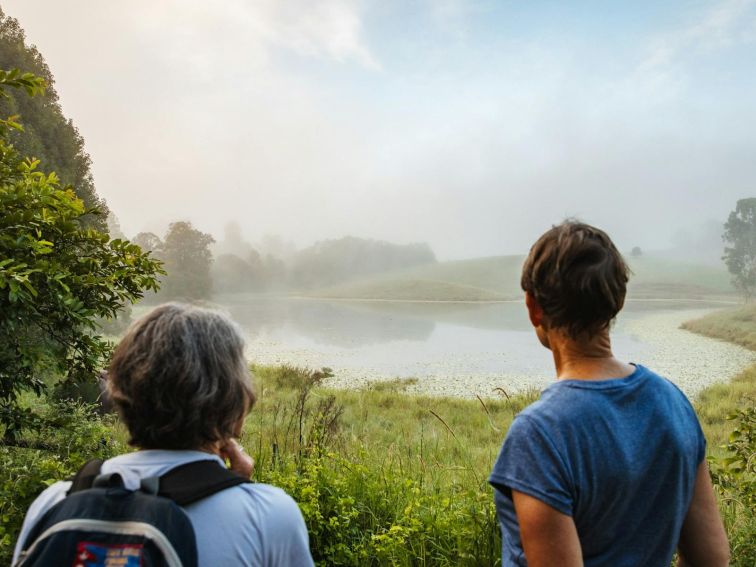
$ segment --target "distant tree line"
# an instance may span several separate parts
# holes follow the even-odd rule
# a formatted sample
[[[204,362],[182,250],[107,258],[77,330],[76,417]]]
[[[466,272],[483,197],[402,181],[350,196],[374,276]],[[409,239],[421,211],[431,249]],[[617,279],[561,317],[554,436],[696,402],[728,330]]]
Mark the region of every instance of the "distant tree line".
[[[417,243],[402,245],[387,242],[348,236],[339,239],[325,240],[299,251],[280,242],[269,242],[259,250],[246,243],[240,247],[241,240],[236,238],[236,230],[227,231],[221,249],[225,252],[218,256],[212,271],[214,284],[218,292],[269,291],[275,289],[304,290],[328,286],[385,272],[436,262],[436,256],[427,243]],[[270,249],[284,250],[284,257],[273,254]]]
[[[436,262],[435,254],[427,243],[415,243],[402,245],[381,241],[357,238],[351,235],[340,239],[321,241],[299,252],[292,263],[289,281],[293,287],[307,289],[336,284],[348,280],[411,267]]]
[[[402,245],[350,236],[332,240],[325,240],[299,251],[279,238],[268,236],[256,248],[242,238],[239,226],[233,222],[227,225],[223,239],[219,243],[209,234],[200,231],[187,222],[182,221],[171,224],[164,238],[150,232],[141,232],[131,240],[155,258],[163,262],[167,275],[162,279],[159,299],[197,300],[210,298],[214,293],[266,292],[276,290],[302,290],[328,286],[385,272],[436,262],[435,254],[427,243],[417,243]]]

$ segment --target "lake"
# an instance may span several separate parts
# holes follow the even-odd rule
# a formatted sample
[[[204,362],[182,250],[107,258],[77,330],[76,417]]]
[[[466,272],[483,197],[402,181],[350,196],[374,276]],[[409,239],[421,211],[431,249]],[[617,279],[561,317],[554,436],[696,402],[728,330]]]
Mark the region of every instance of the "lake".
[[[541,389],[553,381],[554,372],[550,354],[536,339],[522,303],[441,303],[370,301],[341,301],[283,298],[248,295],[228,295],[215,300],[241,325],[247,337],[249,360],[261,364],[290,364],[315,368],[331,367],[335,375],[330,384],[337,387],[357,387],[373,381],[401,378],[417,378],[417,383],[408,390],[438,395],[451,395],[467,397],[501,395],[500,388],[509,393],[531,388]],[[710,383],[729,379],[756,358],[752,352],[734,345],[702,337],[679,329],[681,323],[727,305],[702,301],[629,301],[613,328],[613,343],[616,354],[624,360],[642,363],[668,376],[691,396]]]

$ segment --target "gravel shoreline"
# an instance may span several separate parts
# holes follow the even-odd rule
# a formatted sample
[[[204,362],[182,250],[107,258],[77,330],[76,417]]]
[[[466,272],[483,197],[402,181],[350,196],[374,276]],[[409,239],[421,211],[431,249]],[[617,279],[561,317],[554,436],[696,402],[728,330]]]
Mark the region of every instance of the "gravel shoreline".
[[[266,365],[290,364],[315,368],[332,367],[335,375],[325,383],[331,388],[356,389],[384,381],[408,379],[405,392],[425,395],[470,398],[494,398],[529,390],[541,390],[555,381],[550,353],[539,345],[535,336],[525,323],[518,331],[487,331],[438,323],[415,340],[398,338],[376,348],[358,341],[364,329],[355,329],[355,341],[334,345],[327,342],[297,340],[297,335],[273,337],[262,335],[250,335],[248,353],[255,363]],[[725,382],[756,361],[756,353],[742,347],[680,329],[681,324],[716,310],[711,306],[659,310],[625,309],[614,330],[614,348],[618,358],[642,364],[674,382],[690,397],[694,397],[703,389],[716,382]],[[439,338],[441,344],[429,350],[424,340]]]
[[[632,316],[621,323],[623,332],[643,343],[643,358],[631,361],[640,363],[672,381],[690,397],[694,397],[702,390],[713,383],[726,382],[748,366],[756,362],[756,354],[740,346],[696,334],[679,328],[683,322],[699,318],[713,310],[709,308],[645,313]],[[415,394],[469,398],[481,397],[488,398],[502,396],[501,389],[509,394],[533,389],[542,390],[554,381],[553,375],[513,373],[506,373],[506,360],[502,357],[502,372],[489,374],[456,372],[451,375],[447,372],[418,377],[416,383],[407,386],[406,391]],[[365,387],[371,382],[379,382],[388,378],[370,375],[363,371],[337,370],[336,375],[327,382],[330,387],[351,389]],[[618,356],[623,357],[623,353],[618,349]],[[548,359],[549,354],[544,351],[544,357]]]

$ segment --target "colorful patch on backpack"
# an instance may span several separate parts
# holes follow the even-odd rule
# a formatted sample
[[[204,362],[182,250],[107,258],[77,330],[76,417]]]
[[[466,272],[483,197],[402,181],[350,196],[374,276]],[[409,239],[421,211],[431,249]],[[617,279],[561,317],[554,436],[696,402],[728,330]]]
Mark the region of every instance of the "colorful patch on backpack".
[[[143,544],[106,544],[87,542],[78,542],[77,547],[77,555],[72,567],[138,567],[142,564]]]

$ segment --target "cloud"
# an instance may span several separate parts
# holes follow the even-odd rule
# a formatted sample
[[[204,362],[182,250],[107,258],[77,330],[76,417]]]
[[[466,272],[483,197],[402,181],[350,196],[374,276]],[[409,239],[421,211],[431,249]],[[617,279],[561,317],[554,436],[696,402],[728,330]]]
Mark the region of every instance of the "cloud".
[[[292,50],[302,55],[330,58],[339,62],[355,62],[369,69],[380,70],[380,65],[366,44],[364,37],[359,3],[346,0],[328,0],[295,4],[282,3],[274,0],[260,5],[262,14],[267,18],[266,36],[275,44]]]
[[[318,58],[343,63],[354,63],[371,70],[380,69],[380,64],[366,43],[362,20],[362,3],[356,0],[324,0],[316,2],[281,2],[277,0],[262,0],[251,2],[244,0],[226,0],[221,10],[217,4],[194,0],[173,0],[156,3],[142,0],[143,8],[132,13],[139,14],[136,24],[156,32],[166,31],[171,34],[178,27],[183,40],[173,44],[182,53],[191,53],[205,62],[213,56],[235,57],[258,53],[261,49],[282,48],[301,56]],[[240,46],[246,46],[245,52],[232,51]],[[150,18],[142,17],[149,12]]]
[[[685,26],[658,35],[651,40],[647,53],[636,69],[632,81],[642,86],[646,96],[656,99],[663,99],[674,97],[681,89],[685,83],[688,65],[694,57],[707,54],[741,45],[756,42],[756,0],[724,0],[699,15]]]

